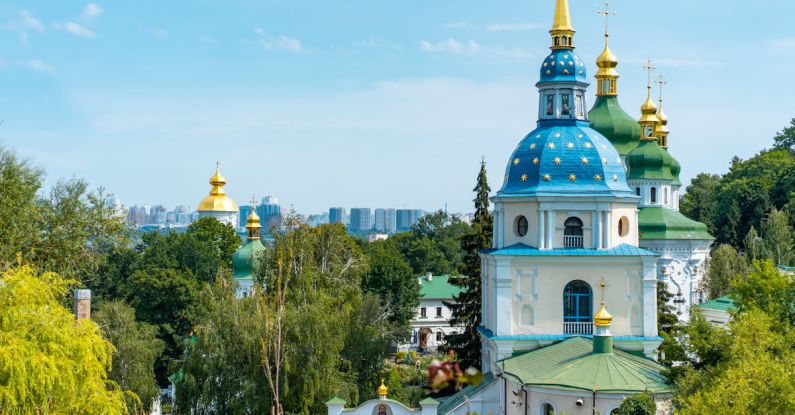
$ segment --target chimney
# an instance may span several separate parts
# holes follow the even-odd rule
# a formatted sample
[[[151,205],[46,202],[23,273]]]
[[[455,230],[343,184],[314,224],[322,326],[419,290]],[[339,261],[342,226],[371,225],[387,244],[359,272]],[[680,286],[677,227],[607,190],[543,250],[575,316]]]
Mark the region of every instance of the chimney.
[[[83,319],[90,319],[91,311],[91,290],[87,289],[75,289],[74,292],[74,314],[76,320]]]
[[[428,272],[427,271],[426,276],[427,281],[432,282],[433,278],[433,276],[432,272]]]

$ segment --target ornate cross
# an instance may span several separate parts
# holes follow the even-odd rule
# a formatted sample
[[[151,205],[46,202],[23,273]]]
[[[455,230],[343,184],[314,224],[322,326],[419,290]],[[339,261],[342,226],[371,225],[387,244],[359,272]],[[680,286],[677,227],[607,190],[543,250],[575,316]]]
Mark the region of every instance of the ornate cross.
[[[609,0],[605,0],[605,5],[604,9],[599,10],[598,9],[597,14],[604,15],[605,17],[605,36],[608,36],[609,30],[609,18],[611,15],[614,16],[617,14],[615,11],[610,10],[609,5]]]
[[[256,196],[254,195],[252,195],[251,203],[252,207],[254,207],[256,210]]]
[[[647,61],[647,63],[645,63],[643,67],[648,73],[648,87],[651,88],[652,77],[652,73],[656,68],[653,64],[653,63],[650,57],[649,57]]]
[[[667,81],[661,73],[658,78],[655,82],[659,85],[660,89],[660,94],[659,98],[661,102],[662,100],[663,95],[663,91],[664,87],[669,83]]]
[[[609,286],[604,278],[602,278],[602,279],[599,284],[599,285],[601,289],[601,302],[604,303],[605,299],[605,288]]]

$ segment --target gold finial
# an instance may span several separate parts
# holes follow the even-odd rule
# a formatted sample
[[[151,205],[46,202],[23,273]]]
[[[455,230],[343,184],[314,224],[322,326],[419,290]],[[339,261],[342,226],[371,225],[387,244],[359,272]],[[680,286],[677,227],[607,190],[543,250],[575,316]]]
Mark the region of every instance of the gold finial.
[[[668,118],[663,109],[663,92],[664,88],[668,83],[662,74],[661,74],[655,82],[659,85],[660,90],[659,97],[659,106],[657,114],[656,113],[659,122],[655,128],[655,135],[659,140],[661,147],[668,149],[668,135],[670,134],[670,130],[667,126],[668,122]]]
[[[261,227],[262,229],[260,218],[256,212],[256,198],[252,195],[251,205],[252,203],[252,210],[247,218],[246,229],[247,229],[248,239],[251,240],[259,239],[260,237]]]
[[[575,31],[572,25],[569,10],[568,0],[556,0],[555,14],[554,16],[552,29],[550,31],[553,42],[552,49],[573,49],[573,38]]]
[[[608,327],[611,325],[613,317],[606,309],[604,300],[602,301],[600,310],[594,315],[594,325],[598,327]]]
[[[609,9],[609,0],[605,0],[605,9],[597,11],[597,13],[606,17],[605,30],[605,45],[603,50],[596,60],[598,70],[595,77],[598,81],[598,85],[597,96],[613,96],[617,95],[617,81],[619,74],[616,69],[618,63],[618,59],[610,50],[608,41],[609,33],[609,16],[617,14]]]
[[[656,115],[657,111],[657,107],[651,97],[651,92],[652,72],[656,69],[653,64],[650,57],[647,62],[643,67],[648,72],[647,91],[647,99],[641,107],[641,111],[642,115],[639,121],[642,128],[642,135],[644,140],[655,140],[654,131],[659,121]]]
[[[381,378],[381,384],[377,390],[378,396],[383,399],[385,399],[388,394],[388,389],[386,386],[384,382],[384,378]]]

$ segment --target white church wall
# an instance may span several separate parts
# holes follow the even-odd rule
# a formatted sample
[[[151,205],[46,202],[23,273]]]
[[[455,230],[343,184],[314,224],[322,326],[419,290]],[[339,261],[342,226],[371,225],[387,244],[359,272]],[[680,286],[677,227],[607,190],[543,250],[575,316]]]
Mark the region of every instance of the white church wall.
[[[537,247],[539,222],[538,211],[538,202],[523,202],[521,203],[502,203],[504,210],[505,219],[504,224],[504,246],[509,246],[520,243],[530,246]],[[516,221],[519,216],[525,216],[528,222],[528,229],[525,237],[520,237],[516,232],[515,227]]]

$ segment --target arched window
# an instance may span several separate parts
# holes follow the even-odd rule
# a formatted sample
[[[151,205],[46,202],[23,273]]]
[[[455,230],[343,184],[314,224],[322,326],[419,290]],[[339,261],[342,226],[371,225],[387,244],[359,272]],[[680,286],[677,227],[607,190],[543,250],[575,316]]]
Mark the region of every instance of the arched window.
[[[650,191],[650,197],[652,205],[657,203],[657,189],[654,187],[652,187]]]
[[[640,187],[636,187],[635,191],[637,196],[641,196],[641,189]]]
[[[566,285],[563,292],[564,322],[564,334],[592,334],[592,315],[593,311],[591,287],[585,281],[573,281]]]
[[[554,407],[550,404],[549,403],[545,403],[541,405],[540,411],[540,415],[554,415],[555,413]]]
[[[608,414],[613,415],[617,415],[621,412],[619,412],[619,408],[616,408],[614,409]]]
[[[564,223],[565,228],[564,233],[564,247],[569,248],[583,248],[583,222],[579,218],[573,217],[569,217]]]

